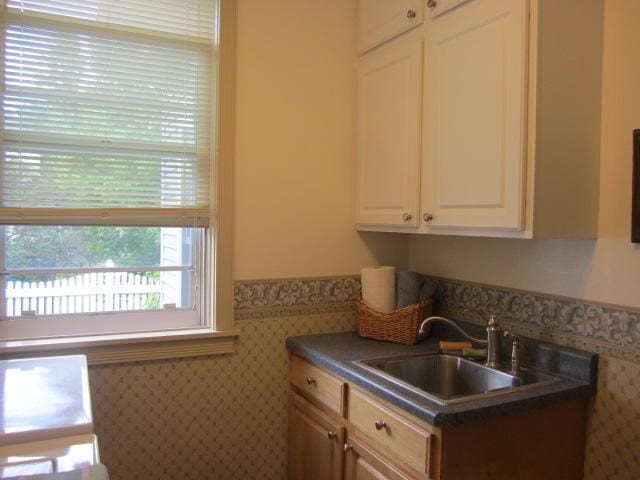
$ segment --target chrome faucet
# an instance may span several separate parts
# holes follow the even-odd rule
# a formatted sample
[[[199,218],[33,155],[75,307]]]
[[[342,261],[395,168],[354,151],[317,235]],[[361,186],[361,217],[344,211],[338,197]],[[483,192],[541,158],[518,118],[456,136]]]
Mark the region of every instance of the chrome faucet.
[[[502,330],[497,317],[491,315],[486,328],[487,336],[487,340],[479,339],[472,336],[465,332],[455,321],[439,316],[432,316],[423,320],[419,329],[419,338],[424,338],[427,324],[437,322],[444,323],[452,327],[467,339],[476,344],[486,346],[487,348],[487,358],[484,364],[488,367],[495,368],[500,368],[500,348],[501,334]]]

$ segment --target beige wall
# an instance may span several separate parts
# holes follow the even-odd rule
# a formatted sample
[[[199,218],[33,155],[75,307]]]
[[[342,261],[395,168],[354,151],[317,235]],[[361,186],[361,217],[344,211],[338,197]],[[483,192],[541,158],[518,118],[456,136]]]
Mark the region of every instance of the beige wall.
[[[600,196],[598,241],[540,241],[446,237],[412,237],[410,245],[410,267],[421,272],[458,279],[518,288],[624,305],[640,307],[640,247],[630,243],[632,147],[631,140],[632,129],[640,128],[640,58],[637,48],[640,43],[640,31],[636,22],[640,15],[640,0],[606,0],[605,5],[605,29]],[[567,195],[571,195],[571,181],[567,178]]]
[[[357,234],[354,229],[354,149],[356,70],[356,2],[341,0],[239,0],[237,138],[235,193],[235,279],[272,278],[356,274],[362,266],[377,263],[401,264],[407,260],[408,238],[378,234]]]

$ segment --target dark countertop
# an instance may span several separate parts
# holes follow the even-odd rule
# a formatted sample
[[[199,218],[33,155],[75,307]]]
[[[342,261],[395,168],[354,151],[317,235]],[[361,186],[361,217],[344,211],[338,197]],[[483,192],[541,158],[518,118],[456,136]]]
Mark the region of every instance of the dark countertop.
[[[451,426],[498,417],[592,396],[595,392],[597,369],[597,355],[572,349],[525,339],[525,366],[533,367],[558,377],[559,381],[549,384],[544,384],[502,395],[448,405],[442,405],[360,367],[354,361],[391,356],[436,352],[438,340],[459,339],[454,335],[436,329],[428,339],[414,346],[407,346],[361,338],[354,332],[337,333],[289,337],[285,345],[292,352],[336,374],[434,426]]]

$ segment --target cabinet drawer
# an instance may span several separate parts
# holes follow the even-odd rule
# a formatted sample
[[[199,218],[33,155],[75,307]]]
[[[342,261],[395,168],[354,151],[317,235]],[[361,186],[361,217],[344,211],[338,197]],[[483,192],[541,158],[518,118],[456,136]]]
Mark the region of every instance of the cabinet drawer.
[[[426,473],[428,477],[432,477],[432,463],[431,454],[434,438],[432,433],[412,425],[406,420],[356,390],[351,389],[349,393],[349,420],[357,430],[380,444],[391,454],[400,458],[420,472]]]
[[[290,368],[290,381],[295,387],[310,399],[316,400],[337,413],[343,416],[344,408],[344,401],[345,383],[309,363],[297,356],[292,356]]]

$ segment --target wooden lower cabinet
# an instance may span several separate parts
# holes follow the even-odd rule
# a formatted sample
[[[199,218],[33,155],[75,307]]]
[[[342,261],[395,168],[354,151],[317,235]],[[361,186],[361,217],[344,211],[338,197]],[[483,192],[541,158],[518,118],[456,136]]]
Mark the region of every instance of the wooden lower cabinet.
[[[403,473],[384,459],[374,450],[370,448],[355,438],[349,437],[345,446],[345,459],[344,480],[413,480],[413,478]]]
[[[323,371],[335,381],[330,383],[298,358],[292,365],[289,429],[289,480],[581,480],[583,476],[584,453],[586,433],[587,399],[581,399],[547,406],[510,415],[467,423],[457,426],[435,427],[362,390],[339,377]],[[328,395],[335,384],[343,398]],[[310,381],[300,375],[300,371],[309,376]]]
[[[289,480],[342,480],[343,460],[344,430],[341,422],[324,413],[300,396],[292,394],[290,403],[289,430]]]

